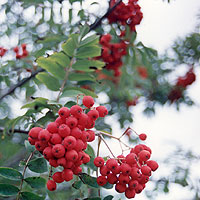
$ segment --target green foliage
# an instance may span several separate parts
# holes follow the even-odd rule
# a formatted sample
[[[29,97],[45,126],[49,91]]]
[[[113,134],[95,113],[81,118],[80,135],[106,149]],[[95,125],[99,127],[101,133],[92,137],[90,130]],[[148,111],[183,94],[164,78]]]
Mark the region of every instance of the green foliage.
[[[46,180],[44,178],[40,177],[27,177],[29,178],[25,178],[24,181],[29,184],[32,188],[39,189],[44,188],[46,185]]]
[[[19,190],[16,186],[8,184],[2,183],[4,184],[0,184],[0,196],[3,196],[8,197],[9,196],[13,196],[18,195],[16,194],[20,191]]]
[[[4,178],[11,180],[16,180],[14,181],[18,180],[17,181],[22,179],[22,174],[18,171],[16,169],[5,167],[0,167],[0,176],[2,176]]]
[[[28,164],[28,168],[32,171],[38,173],[43,173],[47,171],[47,164],[45,159],[43,158],[37,158],[33,160],[31,160]]]
[[[21,199],[24,200],[43,200],[46,198],[37,195],[33,193],[29,192],[21,192],[20,195]]]

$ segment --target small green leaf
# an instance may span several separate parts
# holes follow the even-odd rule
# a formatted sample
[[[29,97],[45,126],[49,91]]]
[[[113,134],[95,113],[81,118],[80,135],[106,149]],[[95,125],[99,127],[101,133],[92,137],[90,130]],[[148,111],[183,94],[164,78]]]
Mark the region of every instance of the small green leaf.
[[[99,56],[101,55],[101,49],[100,47],[96,45],[94,45],[90,46],[82,47],[77,50],[76,57],[79,58],[89,58]]]
[[[70,36],[66,42],[62,44],[62,48],[63,50],[68,56],[73,57],[78,44],[78,39],[79,35],[78,34],[74,34]]]
[[[99,97],[93,92],[89,90],[83,88],[71,87],[66,87],[64,90],[62,96],[61,94],[61,98],[64,97],[68,97],[68,95],[73,94],[73,95],[77,96],[79,94],[83,94],[94,97],[95,98]],[[75,94],[74,90],[79,91],[76,93],[77,95],[75,95]]]
[[[65,97],[76,97],[77,95],[84,94],[80,91],[78,90],[68,89],[70,90],[66,89],[65,90],[61,96],[60,98]]]
[[[72,188],[73,187],[76,189],[80,189],[80,188],[82,185],[82,181],[78,180],[80,181],[76,181],[72,184]]]
[[[93,78],[90,74],[82,73],[71,73],[68,77],[69,80],[72,81],[91,81],[95,82],[96,81],[94,77]]]
[[[101,187],[108,189],[112,189],[113,188],[113,184],[111,184],[107,182],[104,186]]]
[[[85,173],[81,173],[80,175],[79,173],[79,177],[83,183],[95,188],[99,188],[99,185],[97,183],[96,178],[89,175]]]
[[[45,159],[43,158],[36,158],[38,159],[31,160],[28,164],[28,168],[32,171],[38,173],[43,173],[47,171],[47,164]]]
[[[39,189],[45,187],[46,185],[46,180],[44,178],[40,177],[29,177],[23,180],[26,182],[33,188]]]
[[[37,195],[33,193],[29,192],[21,192],[20,194],[21,200],[43,200],[46,198]]]
[[[22,178],[22,174],[18,171],[16,169],[5,167],[0,167],[0,176],[1,176],[7,179],[14,180],[21,180]]]
[[[20,191],[19,190],[16,186],[8,184],[3,184],[5,183],[1,184],[0,185],[0,196],[13,196],[18,195],[16,194]]]
[[[39,66],[44,69],[50,73],[56,78],[63,80],[65,76],[65,72],[64,68],[59,65],[50,58],[40,57],[36,60],[36,61]]]
[[[86,153],[91,157],[95,157],[95,153],[94,150],[91,145],[88,144],[87,146],[87,150],[86,148],[85,153]]]
[[[90,28],[86,23],[84,26],[80,28],[80,36],[79,36],[81,40],[88,32],[89,32]],[[83,11],[83,12],[85,11],[81,10],[78,12]]]
[[[99,37],[101,37],[97,35],[94,35],[90,36],[81,41],[80,46],[83,46],[81,47],[86,46],[95,45],[99,44]]]
[[[36,78],[41,82],[46,85],[47,88],[53,91],[58,91],[60,88],[60,84],[58,80],[46,72],[41,72],[35,76],[37,77]]]
[[[109,195],[107,196],[102,200],[112,200],[114,197],[111,195]]]
[[[76,102],[72,101],[67,102],[64,106],[65,107],[71,108],[73,105],[76,105]]]
[[[59,64],[63,67],[68,67],[70,63],[70,60],[68,56],[62,52],[56,52],[50,56],[49,59],[54,61],[55,62]]]
[[[33,101],[30,103],[28,103],[21,107],[21,109],[26,108],[34,108],[35,106],[39,106],[37,107],[41,106],[45,106],[46,107],[48,99],[40,97],[38,98],[37,98]]]

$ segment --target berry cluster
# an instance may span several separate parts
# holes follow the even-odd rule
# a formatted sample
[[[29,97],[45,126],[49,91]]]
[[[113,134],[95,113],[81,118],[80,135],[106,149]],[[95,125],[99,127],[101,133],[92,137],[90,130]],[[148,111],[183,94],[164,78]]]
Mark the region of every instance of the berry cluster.
[[[140,10],[141,8],[137,3],[138,0],[129,0],[127,4],[126,4],[123,2],[122,2],[115,8],[113,12],[110,13],[108,17],[109,23],[113,23],[117,22],[124,26],[127,25],[130,27],[131,31],[135,31],[135,26],[139,24],[140,24],[141,20],[142,20],[143,16],[142,12]],[[111,0],[110,3],[110,7],[113,7],[116,3],[118,1],[114,0]]]
[[[28,56],[28,51],[26,49],[26,44],[21,44],[21,45],[20,47],[16,46],[17,47],[13,48],[13,50],[16,54],[16,59],[20,59],[24,58]],[[0,47],[0,57],[3,57],[8,50],[2,47]]]
[[[168,96],[168,98],[172,103],[177,100],[181,98],[183,94],[183,91],[196,80],[196,76],[193,70],[193,68],[190,68],[188,72],[183,77],[179,77],[176,82],[175,86],[172,90]]]
[[[100,44],[102,45],[102,52],[101,56],[96,59],[102,59],[106,64],[105,68],[108,70],[113,70],[114,72],[114,76],[117,77],[121,75],[120,68],[122,65],[122,56],[126,55],[128,53],[126,52],[127,44],[122,40],[118,43],[112,43],[110,42],[112,37],[110,34],[105,34],[107,35],[103,35],[100,40]]]
[[[151,177],[152,171],[157,170],[158,166],[157,162],[153,160],[149,160],[151,155],[151,149],[144,144],[140,144],[132,148],[129,154],[125,156],[120,154],[117,158],[111,158],[106,161],[101,157],[96,157],[94,160],[94,165],[100,169],[100,173],[101,175],[97,177],[97,182],[100,186],[104,186],[107,182],[111,184],[115,184],[115,190],[120,193],[125,193],[126,198],[134,198],[136,194],[140,194],[145,187],[145,185],[149,180],[150,175]],[[140,134],[139,136],[141,140],[146,140],[146,134]]]
[[[7,51],[8,50],[2,47],[0,47],[0,57],[3,57]]]
[[[28,56],[28,51],[26,49],[26,44],[22,44],[21,47],[18,47],[18,46],[13,49],[13,50],[16,54],[16,59],[19,59],[24,58]]]
[[[83,151],[87,148],[87,142],[92,142],[95,138],[95,132],[89,129],[93,128],[98,117],[105,117],[108,113],[106,107],[100,106],[93,108],[94,103],[94,99],[90,96],[84,96],[82,103],[87,108],[83,108],[78,105],[74,105],[69,109],[65,107],[60,108],[58,112],[59,116],[54,122],[49,123],[46,129],[43,129],[39,127],[35,127],[30,130],[28,139],[31,145],[35,145],[36,149],[41,152],[46,160],[48,160],[50,165],[54,167],[62,166],[64,170],[53,173],[52,180],[47,181],[47,188],[51,191],[56,190],[56,183],[60,183],[64,181],[69,181],[73,179],[73,174],[77,175],[82,172],[81,165],[90,162],[90,156]],[[87,113],[83,111],[88,111]]]

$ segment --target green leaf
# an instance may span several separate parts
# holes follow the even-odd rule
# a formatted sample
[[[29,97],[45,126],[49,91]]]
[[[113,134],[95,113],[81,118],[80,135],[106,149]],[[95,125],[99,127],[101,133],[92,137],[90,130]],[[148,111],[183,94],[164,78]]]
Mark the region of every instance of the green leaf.
[[[62,52],[55,52],[55,53],[51,55],[48,59],[52,60],[60,65],[65,68],[66,67],[68,67],[70,63],[70,60],[68,56]]]
[[[80,46],[81,47],[86,46],[95,45],[99,44],[99,37],[101,36],[96,35],[92,35],[88,37],[81,41]]]
[[[16,194],[20,191],[19,190],[16,186],[8,184],[2,183],[4,184],[0,184],[0,196],[13,196],[18,195]]]
[[[78,180],[80,181],[76,181],[72,184],[72,188],[73,187],[76,189],[80,189],[82,185],[82,181]]]
[[[86,153],[91,157],[95,157],[95,153],[94,150],[91,145],[88,144],[87,146],[87,150],[86,148],[85,153]]]
[[[107,196],[102,200],[112,200],[114,197],[111,195],[109,195]]]
[[[95,188],[99,188],[99,185],[97,183],[96,178],[89,175],[85,173],[81,173],[80,175],[79,173],[79,177],[83,183]]]
[[[92,81],[95,82],[96,81],[94,77],[93,78],[90,74],[82,73],[71,73],[70,75],[69,73],[68,79],[71,81],[86,81],[84,80],[88,81]]]
[[[61,94],[61,98],[64,97],[71,97],[67,95],[69,95],[72,94],[76,96],[79,94],[83,94],[94,97],[95,98],[99,97],[93,92],[89,90],[83,88],[71,87],[66,87],[64,90],[62,96]],[[79,91],[75,93],[74,91]]]
[[[60,98],[65,97],[76,97],[78,95],[83,94],[83,92],[78,90],[72,89],[65,89],[65,90],[61,96],[60,97]]]
[[[33,193],[29,192],[21,192],[20,194],[21,200],[43,200],[46,198],[37,195]]]
[[[55,77],[59,79],[63,80],[65,76],[65,72],[64,68],[59,65],[50,58],[51,59],[43,57],[39,57],[36,61],[39,66],[44,69],[50,73]]]
[[[30,103],[28,103],[21,107],[21,109],[26,108],[34,108],[35,106],[39,106],[37,107],[41,106],[46,107],[48,99],[40,97],[38,98],[37,98],[33,101]]]
[[[101,187],[108,189],[112,189],[113,188],[113,184],[111,184],[107,182],[104,186]]]
[[[62,44],[62,48],[63,50],[68,56],[73,57],[74,57],[75,51],[77,47],[78,43],[78,39],[79,35],[78,34],[74,34],[70,36],[66,42]]]
[[[80,28],[80,34],[79,38],[81,39],[88,33],[90,29],[89,25],[85,24],[84,26]],[[83,11],[83,12],[85,11],[81,10],[78,12]]]
[[[76,102],[72,101],[67,102],[64,106],[65,107],[71,108],[73,105],[76,105]]]
[[[28,140],[26,140],[24,141],[25,147],[26,148],[28,152],[33,152],[35,150],[35,146],[31,145]]]
[[[21,180],[22,178],[22,174],[18,171],[16,169],[5,167],[0,167],[0,176],[1,176],[7,179],[14,180]]]
[[[40,177],[29,177],[23,180],[27,183],[33,188],[39,189],[45,187],[46,185],[46,180],[44,178]]]
[[[53,91],[58,91],[60,88],[60,84],[58,80],[46,72],[41,72],[37,74],[36,77],[39,81],[46,85],[47,88]]]
[[[79,58],[87,58],[96,57],[101,55],[101,49],[100,47],[96,45],[94,45],[90,46],[82,47],[77,50],[76,57]]]
[[[105,66],[105,63],[101,61],[97,60],[87,60],[83,59],[85,60],[77,60],[72,66],[73,69],[87,72],[95,71],[97,69],[102,69],[103,66]]]
[[[38,159],[31,160],[28,164],[28,168],[32,171],[38,173],[43,173],[47,171],[47,164],[45,159],[43,158],[36,158]]]

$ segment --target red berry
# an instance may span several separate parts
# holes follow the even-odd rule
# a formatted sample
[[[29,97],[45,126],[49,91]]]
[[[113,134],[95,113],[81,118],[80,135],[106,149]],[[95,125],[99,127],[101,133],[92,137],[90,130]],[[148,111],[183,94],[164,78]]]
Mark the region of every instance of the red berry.
[[[94,122],[99,116],[99,112],[96,110],[90,110],[87,114]]]
[[[81,139],[77,139],[75,148],[73,149],[76,150],[78,152],[84,150],[84,143]]]
[[[78,154],[77,151],[73,150],[69,150],[71,151],[67,151],[65,155],[65,158],[69,161],[75,162],[78,158]]]
[[[48,142],[51,136],[51,134],[46,130],[41,130],[38,135],[38,139],[42,141],[43,142]]]
[[[125,160],[127,164],[132,165],[136,163],[137,162],[136,159],[137,161],[137,157],[135,153],[129,153],[126,157],[126,159]]]
[[[16,53],[20,52],[19,51],[19,47],[15,47],[14,49],[13,47],[13,51]]]
[[[37,141],[36,143],[35,141],[35,146],[38,151],[42,151],[46,148],[44,147],[47,147],[47,144],[42,142],[43,141]]]
[[[62,177],[65,181],[69,181],[73,179],[73,171],[70,169],[64,169],[62,172]]]
[[[62,139],[60,135],[56,133],[55,133],[53,134],[52,135],[50,141],[52,144],[60,144],[62,141]]]
[[[142,174],[147,176],[151,176],[151,168],[147,166],[142,166],[141,170]]]
[[[63,141],[63,146],[68,150],[69,150],[73,149],[76,145],[76,138],[72,136],[67,136]]]
[[[126,185],[119,183],[118,182],[115,186],[115,190],[119,193],[121,193],[125,192],[126,188]]]
[[[118,179],[116,175],[112,173],[111,173],[107,175],[107,181],[111,184],[116,184],[118,181]]]
[[[71,135],[77,139],[81,138],[82,134],[82,132],[78,127],[74,127],[71,131]]]
[[[84,113],[81,113],[81,114],[78,120],[78,124],[84,127],[87,125],[88,115]]]
[[[149,160],[145,163],[148,164],[146,165],[150,167],[152,171],[156,171],[159,166],[157,162],[153,160]]]
[[[52,149],[52,148],[48,146],[49,147],[46,147],[43,151],[44,158],[48,160],[51,158],[53,158]]]
[[[28,140],[31,145],[35,145],[35,143],[37,140],[38,139],[33,139],[30,137],[28,137]]]
[[[64,167],[65,165],[66,167],[67,162],[65,158],[66,157],[62,157],[57,160],[57,164]]]
[[[48,180],[47,184],[47,188],[49,191],[53,191],[56,190],[56,184],[54,180]]]
[[[139,185],[135,188],[135,192],[138,194],[142,192],[143,188],[144,187],[140,184],[137,184]]]
[[[146,141],[147,135],[143,133],[139,135],[139,138],[144,141],[145,139]]]
[[[122,174],[127,175],[129,175],[131,172],[131,168],[129,164],[123,163],[122,163],[120,167]]]
[[[128,199],[136,197],[135,196],[135,190],[130,188],[127,188],[125,191],[125,195]]]
[[[52,177],[55,182],[57,183],[61,183],[65,180],[62,178],[62,172],[55,172]]]
[[[89,137],[88,142],[90,142],[94,141],[95,137],[95,132],[91,130],[89,130],[85,131],[89,133]]]
[[[55,168],[59,166],[57,163],[57,160],[53,158],[49,159],[49,164]]]
[[[102,167],[104,164],[104,159],[101,157],[96,157],[94,160],[94,165],[97,167]]]
[[[108,111],[106,107],[104,106],[99,106],[95,109],[98,111],[99,115],[99,117],[105,117],[108,113]]]
[[[130,180],[130,177],[127,175],[120,174],[118,178],[119,182],[122,184],[128,184]]]
[[[134,179],[130,180],[128,186],[129,184],[129,188],[135,189],[138,185],[139,184],[137,180],[132,180]]]
[[[52,154],[57,158],[60,158],[64,156],[65,154],[65,150],[64,146],[60,144],[55,144],[57,145],[53,146],[52,150]]]
[[[107,180],[105,176],[99,176],[98,178],[97,176],[97,181],[98,185],[103,186],[107,183]]]
[[[134,153],[138,155],[143,149],[144,151],[144,147],[140,144],[138,145],[136,145],[131,151],[131,153]]]
[[[87,123],[85,127],[86,129],[90,129],[94,127],[95,125],[95,121],[93,120],[89,117],[88,118]]]
[[[58,132],[61,137],[65,138],[65,137],[70,135],[70,131],[71,131],[69,127],[65,124],[61,124],[59,127]]]
[[[82,101],[84,106],[88,107],[86,108],[91,108],[94,104],[94,99],[90,96],[84,96]]]
[[[54,121],[60,125],[63,124],[65,124],[66,120],[67,119],[59,117]]]
[[[139,160],[142,161],[146,161],[150,158],[150,154],[149,151],[145,150],[143,150],[137,155],[139,156]]]
[[[77,126],[78,122],[78,120],[74,117],[71,116],[66,119],[66,123],[71,129]]]
[[[117,160],[113,159],[109,159],[108,161],[107,159],[106,165],[109,170],[111,170],[117,168],[118,164]]]
[[[31,129],[28,134],[32,139],[38,139],[38,135],[41,130],[43,130],[43,129],[39,127],[35,127]]]
[[[100,167],[100,172],[102,176],[107,176],[110,172],[110,171],[107,167],[106,165],[102,165],[104,166]]]
[[[48,124],[47,129],[50,133],[57,133],[58,132],[59,124],[56,123],[56,122],[52,122]]]
[[[70,111],[71,115],[72,115],[77,118],[81,116],[82,110],[82,108],[80,106],[76,105],[75,105],[71,107]]]
[[[70,111],[67,107],[63,107],[59,109],[58,113],[60,117],[65,119],[65,118],[69,117],[70,113]]]

